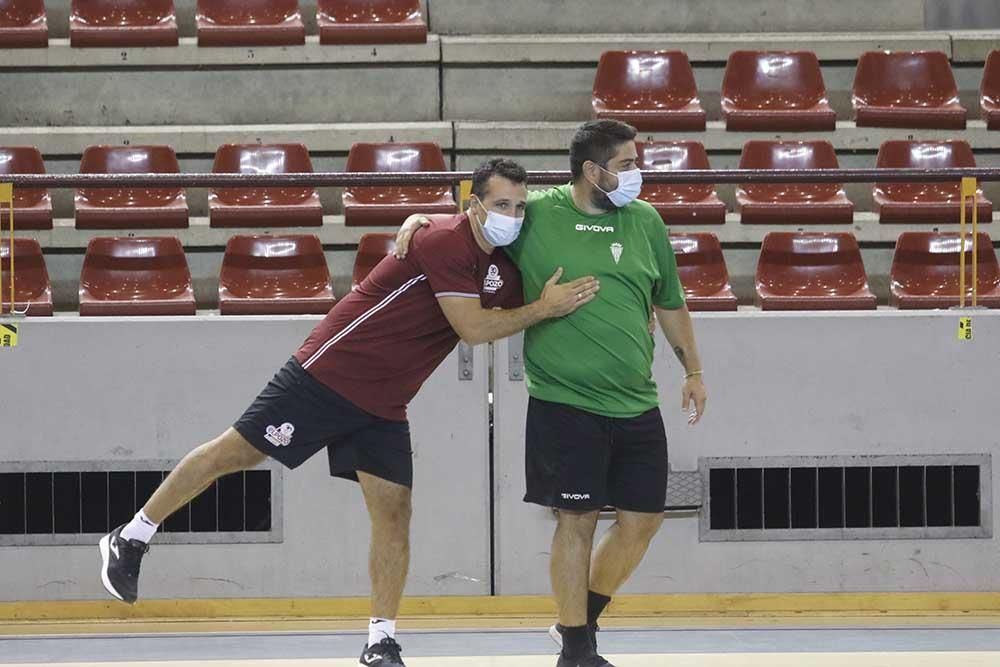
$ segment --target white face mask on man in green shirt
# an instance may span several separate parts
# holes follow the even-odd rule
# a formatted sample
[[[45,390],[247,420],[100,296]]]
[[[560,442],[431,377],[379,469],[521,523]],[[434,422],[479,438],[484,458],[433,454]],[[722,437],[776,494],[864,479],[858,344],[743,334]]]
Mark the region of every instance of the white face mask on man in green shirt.
[[[600,169],[609,175],[617,177],[618,186],[609,193],[596,183],[591,184],[606,195],[611,204],[619,208],[626,206],[637,198],[641,192],[643,183],[641,170],[637,168],[613,173],[598,165]]]

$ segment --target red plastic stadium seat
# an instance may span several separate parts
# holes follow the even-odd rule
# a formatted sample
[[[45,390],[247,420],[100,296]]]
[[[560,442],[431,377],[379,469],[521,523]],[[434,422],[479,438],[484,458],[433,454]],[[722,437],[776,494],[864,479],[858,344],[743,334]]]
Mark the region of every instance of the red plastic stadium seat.
[[[419,0],[317,0],[317,18],[321,44],[376,44],[399,43],[426,43],[428,29],[422,14]]]
[[[184,191],[176,188],[126,188],[108,189],[79,189],[75,198],[76,214],[76,228],[81,229],[123,229],[188,228],[188,208]],[[91,146],[84,151],[80,168],[81,173],[123,174],[128,173],[179,173],[179,164],[172,148],[168,146]]]
[[[53,229],[51,198],[47,190],[39,189],[14,188],[14,219],[15,229],[34,230]],[[7,174],[45,174],[45,166],[40,152],[35,147],[0,147],[0,183],[4,180],[3,176]],[[3,227],[7,227],[8,223],[6,205],[0,205],[0,217],[3,221]]]
[[[222,188],[209,191],[210,226],[215,227],[266,227],[321,226],[323,213],[318,193],[314,188],[277,187],[273,188]],[[213,165],[213,173],[273,174],[292,173],[311,173],[313,169],[307,149],[301,144],[263,145],[242,145],[226,144],[218,148]]]
[[[955,182],[927,182],[923,183],[875,183],[873,190],[874,205],[882,223],[922,223],[937,224],[958,223],[960,219],[961,199],[960,184]],[[886,141],[879,149],[876,168],[906,168],[939,169],[977,166],[972,150],[967,141]],[[976,198],[980,223],[990,223],[992,216],[992,205],[979,190]],[[971,222],[971,207],[967,207],[967,219]]]
[[[891,270],[890,304],[901,309],[925,309],[946,308],[959,305],[961,240],[957,233],[926,232],[904,232],[898,240]],[[1000,268],[989,234],[980,231],[978,254],[978,305],[994,308],[1000,307]],[[971,305],[972,285],[972,236],[966,238],[967,305]]]
[[[958,90],[947,55],[941,52],[920,51],[895,53],[866,52],[860,58],[853,86],[853,102],[858,127],[877,127],[963,129],[966,125],[966,110],[959,102]]]
[[[987,129],[992,130],[1000,130],[1000,50],[994,50],[988,55],[981,87],[981,103],[983,119],[987,122]]]
[[[320,239],[313,235],[289,235],[285,236],[233,236],[228,241],[222,265],[219,292],[220,313],[226,315],[267,314],[325,314],[332,308],[335,300],[330,281],[330,276]]]
[[[804,51],[786,52],[735,51],[729,57],[722,86],[722,113],[729,131],[834,131],[836,122],[836,114],[829,104],[818,60],[814,53]]]
[[[191,277],[182,246],[177,238],[119,238],[97,237],[89,242],[81,273],[79,290],[81,315],[194,315],[196,310]]]
[[[609,118],[627,122],[642,131],[705,131],[707,115],[701,106],[692,68],[686,54],[679,51],[609,51],[601,55],[593,87],[592,105],[595,118]]]
[[[395,233],[366,233],[361,236],[355,260],[352,277],[352,290],[357,288],[374,268],[387,256],[395,252]],[[443,223],[454,218],[454,212],[446,214],[436,214],[427,216],[432,222]]]
[[[456,213],[457,206],[449,186],[405,186],[357,187],[346,189],[343,195],[345,224],[351,226],[398,226],[412,213]],[[346,171],[354,172],[445,171],[445,158],[440,148],[436,143],[386,144],[372,144],[360,143],[352,146],[347,161]]]
[[[196,20],[199,46],[267,46],[300,45],[305,43],[305,27],[300,14],[298,0],[198,0]]]
[[[713,233],[688,233],[686,234],[671,234],[670,240],[677,259],[678,273],[684,290],[689,311],[733,311],[737,309],[737,299],[732,290],[728,272],[718,238]]]
[[[767,235],[763,241],[756,276],[756,303],[764,310],[871,310],[876,308],[876,297],[870,291],[858,244],[852,233],[774,232]]]
[[[853,220],[853,206],[840,184],[748,184],[737,186],[736,193],[737,204],[743,224],[850,224]],[[827,141],[749,141],[744,147],[739,166],[740,169],[835,169],[839,167],[837,156],[831,143]]]
[[[51,316],[53,312],[52,294],[50,282],[41,248],[35,239],[16,238],[14,242],[14,293],[15,309],[19,312],[27,311],[27,316]],[[0,301],[0,313],[10,313],[10,245],[7,241],[0,244]]]
[[[46,14],[43,0],[0,0],[0,48],[44,48],[48,46],[48,30]]]
[[[725,223],[726,205],[717,196],[714,185],[708,184],[679,185],[646,183],[639,198],[654,206],[666,225],[721,224]],[[640,169],[649,170],[682,170],[710,168],[707,154],[703,144],[696,142],[651,142],[636,144]]]
[[[173,0],[73,0],[70,18],[70,42],[72,47],[133,47],[178,46],[178,29]]]
[[[386,257],[395,251],[395,234],[387,233],[366,233],[361,237],[354,265],[352,277],[352,289],[356,288],[364,280],[374,267]]]

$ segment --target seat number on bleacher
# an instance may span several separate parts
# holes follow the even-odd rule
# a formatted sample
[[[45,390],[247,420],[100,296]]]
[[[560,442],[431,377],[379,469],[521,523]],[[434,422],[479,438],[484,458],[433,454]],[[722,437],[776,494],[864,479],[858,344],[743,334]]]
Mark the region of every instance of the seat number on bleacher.
[[[959,341],[969,341],[973,340],[972,317],[964,317],[959,319],[958,338]]]
[[[0,347],[16,347],[18,342],[18,326],[9,324],[0,324]]]

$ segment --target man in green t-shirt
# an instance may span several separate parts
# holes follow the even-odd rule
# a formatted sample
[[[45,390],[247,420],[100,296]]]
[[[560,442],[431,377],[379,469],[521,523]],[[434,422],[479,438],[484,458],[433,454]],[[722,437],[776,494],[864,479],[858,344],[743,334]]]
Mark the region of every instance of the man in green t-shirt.
[[[547,279],[561,266],[566,280],[590,274],[598,278],[602,290],[590,305],[567,317],[535,325],[526,331],[524,348],[529,402],[526,431],[526,501],[559,510],[551,558],[552,586],[559,609],[559,622],[549,632],[562,647],[558,667],[610,667],[596,651],[597,620],[613,596],[638,566],[663,520],[668,469],[666,437],[652,370],[654,340],[649,328],[652,311],[685,370],[681,409],[696,407],[688,422],[694,425],[703,415],[706,397],[700,360],[666,228],[655,208],[637,199],[642,185],[635,143],[636,129],[618,121],[598,120],[581,125],[570,146],[571,184],[529,194],[525,221],[517,241],[505,249],[521,270],[526,301],[537,299]],[[599,510],[609,505],[616,509],[617,520],[592,549]],[[400,239],[400,251],[405,253],[407,234],[419,225],[409,220]]]

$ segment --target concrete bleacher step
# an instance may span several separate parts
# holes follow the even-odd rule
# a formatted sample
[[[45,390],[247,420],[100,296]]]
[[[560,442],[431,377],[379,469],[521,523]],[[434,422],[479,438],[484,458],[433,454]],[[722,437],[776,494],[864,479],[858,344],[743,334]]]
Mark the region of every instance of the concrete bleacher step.
[[[492,64],[596,64],[603,52],[611,50],[680,50],[685,52],[692,63],[725,63],[730,53],[737,50],[807,50],[815,53],[820,61],[856,61],[861,53],[871,50],[935,50],[951,54],[956,44],[951,31],[921,31],[917,32],[772,32],[749,34],[741,32],[725,33],[661,33],[508,35],[478,34],[440,37],[442,61],[445,65]],[[989,44],[1000,42],[997,32],[983,32],[957,41],[962,45],[963,62],[982,62]]]
[[[882,142],[891,139],[947,140],[959,135],[977,149],[1000,149],[1000,132],[987,130],[984,121],[974,120],[969,122],[966,130],[933,130],[857,127],[853,121],[838,121],[835,132],[727,132],[722,121],[709,121],[706,132],[643,133],[640,138],[645,141],[665,141],[692,140],[702,142],[709,151],[740,151],[745,143],[752,139],[785,139],[789,140],[810,139],[829,140],[838,151],[877,151]],[[458,151],[492,152],[498,150],[536,152],[565,151],[580,121],[546,122],[499,121],[459,121],[455,123],[455,146]]]
[[[446,151],[469,152],[565,152],[576,128],[588,118],[582,117],[578,120],[555,122],[533,121],[450,121],[379,123],[336,123],[148,125],[132,126],[0,127],[0,145],[34,145],[45,155],[79,155],[87,146],[103,144],[169,144],[180,155],[214,154],[217,147],[225,143],[305,143],[312,153],[347,153],[353,143],[433,141]],[[858,128],[853,121],[838,121],[835,132],[727,132],[722,121],[710,121],[705,132],[642,133],[643,141],[695,140],[704,144],[709,151],[740,151],[750,139],[822,139],[830,141],[838,151],[877,151],[882,142],[893,139],[947,140],[959,135],[979,150],[1000,150],[1000,131],[987,131],[984,121],[972,120],[965,131],[886,128]]]
[[[539,32],[560,33],[585,33],[608,32],[635,33],[658,32],[730,32],[803,31],[819,25],[831,31],[904,30],[922,30],[925,26],[924,0],[885,0],[875,3],[864,0],[841,0],[837,2],[787,2],[783,0],[765,0],[754,2],[734,2],[730,0],[675,0],[671,2],[650,2],[646,0],[619,0],[615,2],[538,2],[534,0],[505,0],[503,12],[498,12],[496,0],[428,0],[432,31],[443,34],[490,33],[494,34]]]
[[[363,64],[372,65],[391,63],[440,63],[440,38],[430,34],[426,44],[394,44],[329,46],[320,44],[318,36],[307,36],[305,45],[277,47],[239,47],[213,48],[199,47],[194,37],[182,37],[177,47],[72,48],[68,39],[50,39],[48,48],[7,50],[0,52],[0,62],[5,67],[24,67],[71,70],[95,67],[137,68],[156,67],[194,67],[298,65],[302,66]]]
[[[978,117],[978,94],[984,61],[991,48],[1000,47],[1000,32],[947,31],[815,33],[678,32],[636,33],[629,34],[476,34],[465,36],[431,35],[425,45],[323,46],[312,35],[303,46],[211,48],[198,47],[193,37],[183,37],[178,47],[140,48],[71,48],[65,39],[52,39],[48,49],[0,49],[0,67],[9,68],[4,80],[7,104],[0,106],[0,125],[140,125],[164,122],[165,116],[178,125],[205,122],[245,124],[283,120],[290,123],[347,121],[520,120],[569,121],[590,115],[590,90],[600,52],[611,49],[684,49],[694,64],[700,97],[711,121],[720,118],[719,94],[726,57],[736,49],[805,49],[818,53],[830,102],[843,121],[852,117],[850,93],[858,57],[867,50],[941,50],[953,58],[961,99],[971,118]],[[497,70],[503,70],[504,95],[496,95]]]
[[[683,50],[694,64],[724,64],[731,52],[738,50],[806,50],[814,52],[821,62],[855,62],[864,51],[932,50],[945,52],[955,64],[982,63],[989,51],[1000,47],[1000,31],[934,31],[904,32],[829,32],[703,33],[497,34],[474,34],[458,36],[430,34],[425,44],[321,45],[316,35],[307,36],[304,46],[201,48],[194,37],[181,37],[177,47],[72,48],[66,38],[51,38],[47,49],[17,49],[0,51],[0,61],[6,67],[66,68],[71,69],[108,66],[124,68],[163,66],[209,66],[296,65],[413,62],[439,62],[447,66],[486,64],[540,65],[557,63],[596,65],[602,52],[610,50]]]
[[[218,146],[228,143],[305,143],[312,153],[347,153],[354,143],[406,142],[429,141],[437,143],[446,151],[454,148],[452,122],[431,121],[427,122],[303,123],[277,123],[236,125],[224,124],[125,125],[0,127],[0,145],[34,145],[45,155],[79,155],[89,145],[168,144],[180,155],[203,154],[213,156]]]
[[[52,230],[28,231],[16,231],[17,236],[35,238],[44,249],[84,250],[91,238],[107,236],[177,236],[186,248],[220,248],[225,246],[229,238],[235,235],[258,234],[317,234],[324,246],[356,246],[363,234],[373,232],[395,232],[399,227],[349,227],[344,224],[344,217],[339,215],[324,216],[324,224],[319,227],[224,228],[211,228],[207,217],[190,217],[188,229],[99,230],[76,230],[74,218],[55,218]]]

